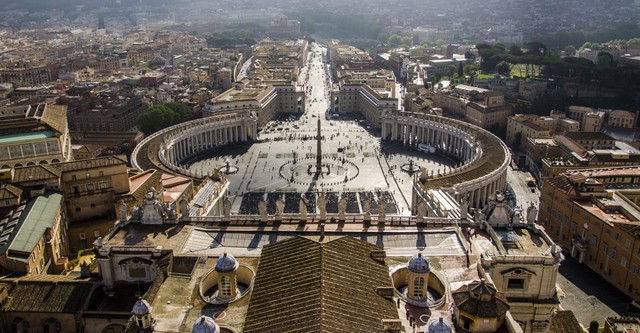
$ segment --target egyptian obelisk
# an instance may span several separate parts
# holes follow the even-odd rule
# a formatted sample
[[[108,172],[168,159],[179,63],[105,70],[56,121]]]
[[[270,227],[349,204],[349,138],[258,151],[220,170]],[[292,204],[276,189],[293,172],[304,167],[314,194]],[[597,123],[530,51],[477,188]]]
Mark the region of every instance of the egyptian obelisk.
[[[321,139],[321,121],[319,117],[317,120],[317,146],[316,167],[316,172],[321,173],[322,171],[322,160]]]

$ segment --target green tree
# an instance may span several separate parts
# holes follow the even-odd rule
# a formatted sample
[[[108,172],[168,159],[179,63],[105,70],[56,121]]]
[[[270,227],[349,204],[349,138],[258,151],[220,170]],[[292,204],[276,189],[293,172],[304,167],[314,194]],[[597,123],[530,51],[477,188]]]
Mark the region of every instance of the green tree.
[[[509,53],[514,56],[520,56],[524,54],[520,47],[518,45],[514,44],[512,44],[510,48]]]
[[[522,141],[522,132],[520,131],[515,133],[514,138],[513,146],[514,150],[519,151]]]
[[[576,51],[576,50],[575,46],[571,45],[569,45],[564,48],[565,55],[570,56],[574,56]]]
[[[603,69],[607,69],[612,67],[613,65],[613,59],[612,55],[606,52],[600,52],[598,54],[596,63],[598,68]]]
[[[459,62],[458,63],[458,77],[463,78],[464,74],[464,70],[462,61],[461,61]]]
[[[389,34],[385,32],[380,32],[377,37],[377,40],[381,43],[387,43],[389,40]]]
[[[580,48],[581,49],[589,48],[593,48],[593,43],[589,42],[585,42]]]
[[[506,75],[510,75],[511,67],[511,65],[507,62],[503,60],[497,64],[495,69],[499,74]]]
[[[640,38],[632,38],[628,40],[627,43],[628,46],[636,46],[634,47],[640,46]]]
[[[438,39],[436,42],[436,45],[439,47],[443,46],[447,43],[442,39]]]
[[[404,48],[408,50],[411,46],[412,42],[412,39],[409,37],[404,37],[401,39],[401,43],[403,47]]]
[[[453,77],[456,72],[456,66],[452,64],[448,66],[448,73],[449,79],[453,79]]]
[[[179,102],[173,101],[175,102],[170,102],[164,105],[179,114],[180,118],[179,121],[182,121],[186,119],[190,116],[191,110],[187,104],[183,102]]]
[[[470,75],[478,71],[479,71],[479,66],[476,64],[468,64],[470,65],[465,65],[463,69],[464,75]]]
[[[465,57],[465,59],[470,60],[475,60],[476,58],[475,54],[474,53],[470,51],[466,51],[464,55]]]
[[[389,44],[392,48],[396,48],[401,45],[402,41],[402,37],[398,35],[394,34],[395,35],[391,35],[388,42]]]
[[[165,105],[157,105],[145,110],[138,119],[138,128],[146,135],[148,135],[165,128],[178,123],[183,120],[180,111],[176,111]],[[171,106],[181,109],[176,103]]]

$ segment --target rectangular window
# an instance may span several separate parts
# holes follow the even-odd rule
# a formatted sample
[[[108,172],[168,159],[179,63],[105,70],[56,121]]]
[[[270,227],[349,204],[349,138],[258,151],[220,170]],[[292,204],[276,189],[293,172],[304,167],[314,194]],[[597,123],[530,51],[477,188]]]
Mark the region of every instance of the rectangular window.
[[[611,259],[615,260],[617,257],[617,253],[616,249],[612,249],[611,254]]]
[[[633,263],[632,262],[630,269],[630,270],[632,274],[637,275],[638,273],[638,268],[637,264]]]
[[[608,254],[608,245],[605,241],[605,243],[603,243],[602,251],[606,254],[607,252]]]
[[[620,240],[621,236],[620,237],[620,233],[616,233],[615,238],[615,240]]]
[[[524,289],[525,281],[525,279],[519,278],[511,278],[509,279],[508,280],[508,284],[507,288],[510,289]]]
[[[596,235],[592,235],[591,242],[591,244],[595,246],[596,244],[597,246],[597,237]]]
[[[143,267],[129,267],[129,276],[132,278],[145,278],[147,277],[145,268]]]
[[[625,242],[625,246],[626,248],[630,248],[631,244],[631,240],[629,239],[628,238]]]
[[[627,258],[624,256],[622,256],[620,264],[622,265],[620,266],[626,267],[627,263]]]
[[[74,182],[76,179],[76,175],[72,175],[71,178]]]

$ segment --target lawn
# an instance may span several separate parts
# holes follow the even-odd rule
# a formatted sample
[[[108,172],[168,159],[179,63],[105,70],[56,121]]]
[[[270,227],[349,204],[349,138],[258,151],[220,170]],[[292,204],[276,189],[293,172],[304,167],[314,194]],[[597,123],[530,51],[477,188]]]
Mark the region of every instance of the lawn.
[[[526,77],[526,64],[513,64],[511,71],[511,75],[513,76],[522,77]],[[533,77],[535,76],[539,76],[540,74],[541,67],[538,65],[530,65],[529,67],[530,71],[530,75]]]

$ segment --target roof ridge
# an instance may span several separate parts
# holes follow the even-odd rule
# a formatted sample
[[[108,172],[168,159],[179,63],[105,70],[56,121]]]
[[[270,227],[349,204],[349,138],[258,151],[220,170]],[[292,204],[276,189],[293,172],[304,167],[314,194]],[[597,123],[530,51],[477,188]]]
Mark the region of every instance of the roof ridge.
[[[326,295],[324,286],[326,279],[326,275],[324,272],[326,268],[326,262],[327,262],[325,254],[325,244],[330,244],[331,240],[326,243],[322,243],[320,240],[317,242],[320,246],[320,272],[324,274],[321,274],[320,275],[320,291],[319,289],[320,297],[319,296],[320,304],[320,321],[319,319],[320,327],[320,332],[323,332],[323,328],[325,325],[325,314],[327,311],[324,299]]]

